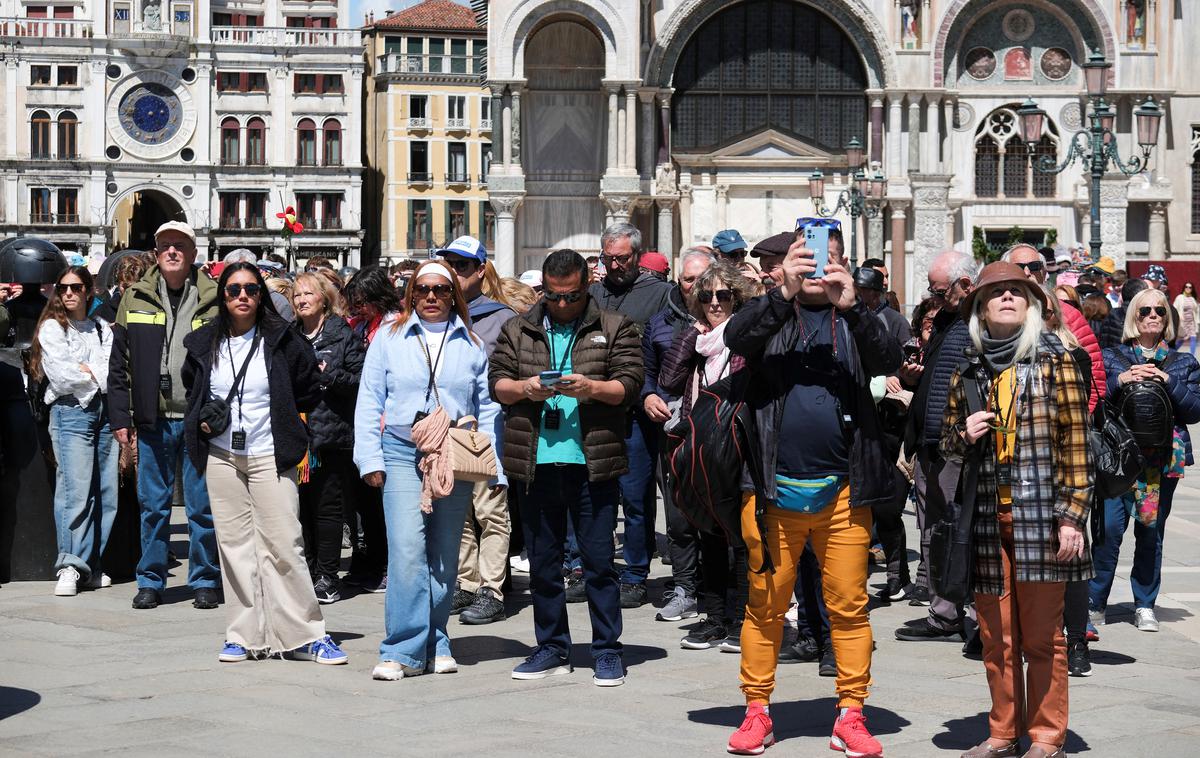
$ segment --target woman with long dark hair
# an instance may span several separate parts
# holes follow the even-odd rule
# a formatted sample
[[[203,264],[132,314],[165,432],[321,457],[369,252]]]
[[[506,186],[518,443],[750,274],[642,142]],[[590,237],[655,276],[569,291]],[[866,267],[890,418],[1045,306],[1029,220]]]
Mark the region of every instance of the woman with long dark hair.
[[[230,620],[219,661],[235,662],[272,653],[285,653],[294,658],[328,664],[346,664],[347,657],[328,635],[307,569],[298,511],[297,469],[308,449],[308,433],[299,414],[311,411],[320,399],[320,384],[313,350],[274,310],[263,277],[255,265],[241,261],[225,267],[218,282],[219,299],[216,319],[185,337],[187,355],[182,374],[187,391],[186,448],[196,470],[206,475]]]
[[[349,489],[358,478],[352,464],[354,408],[365,354],[362,342],[352,331],[342,315],[342,297],[328,279],[318,273],[299,274],[294,285],[293,301],[296,317],[293,328],[309,342],[316,354],[321,392],[321,402],[306,417],[310,438],[307,459],[301,466],[299,491],[301,518],[310,573],[319,603],[331,603],[341,600],[339,574],[342,540],[342,527]]]
[[[105,397],[112,338],[111,325],[99,319],[88,319],[87,310],[94,287],[93,277],[84,266],[72,266],[61,272],[54,285],[54,289],[38,321],[31,349],[30,369],[33,382],[47,381],[43,401],[50,407],[49,433],[57,464],[54,510],[58,547],[56,596],[75,596],[80,584],[90,588],[110,587],[112,581],[101,570],[101,559],[117,510],[117,484],[119,449],[110,429]]]
[[[500,406],[492,399],[488,384],[488,356],[481,340],[471,332],[468,309],[456,274],[441,261],[427,261],[412,275],[404,299],[410,317],[378,331],[366,357],[356,408],[354,460],[366,484],[382,490],[389,548],[388,581],[385,605],[385,635],[373,676],[377,680],[395,680],[424,674],[457,672],[447,631],[463,526],[474,485],[470,482],[456,481],[445,496],[435,497],[431,486],[437,453],[422,448],[426,419],[443,411],[452,423],[466,416],[475,416],[479,430],[490,436],[499,463]],[[507,482],[500,470],[492,489],[503,489]]]

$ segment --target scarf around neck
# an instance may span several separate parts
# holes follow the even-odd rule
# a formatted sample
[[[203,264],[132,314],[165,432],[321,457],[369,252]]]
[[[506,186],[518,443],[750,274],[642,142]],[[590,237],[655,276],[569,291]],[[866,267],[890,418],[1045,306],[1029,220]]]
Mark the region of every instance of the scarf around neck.
[[[992,338],[985,329],[981,337],[984,358],[997,375],[1013,365],[1017,346],[1021,334],[1020,330],[1007,338],[999,339]]]
[[[704,333],[698,335],[696,342],[696,352],[706,358],[703,370],[704,385],[710,385],[720,380],[729,363],[730,352],[725,343],[723,333],[726,326],[730,321],[726,321]]]

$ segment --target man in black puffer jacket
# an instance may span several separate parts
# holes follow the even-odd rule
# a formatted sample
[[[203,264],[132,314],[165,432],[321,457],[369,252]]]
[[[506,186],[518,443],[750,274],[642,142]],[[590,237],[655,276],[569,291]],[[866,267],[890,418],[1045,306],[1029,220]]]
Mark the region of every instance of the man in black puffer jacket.
[[[967,323],[960,317],[959,306],[972,289],[979,265],[971,255],[948,250],[934,260],[927,274],[931,296],[941,301],[940,311],[934,321],[934,332],[925,351],[923,365],[906,364],[900,373],[901,380],[915,391],[910,410],[905,446],[907,452],[916,454],[917,461],[914,478],[918,530],[921,535],[921,556],[910,606],[930,605],[929,617],[907,624],[896,631],[897,639],[914,641],[925,640],[954,641],[962,635],[962,608],[933,594],[928,573],[929,538],[931,526],[941,517],[947,499],[954,497],[960,466],[943,460],[938,449],[951,377],[957,367],[966,360],[964,352],[971,344]]]
[[[1137,294],[1148,287],[1147,283],[1141,279],[1129,279],[1122,285],[1121,292],[1122,305],[1111,310],[1109,314],[1102,323],[1101,330],[1098,335],[1100,347],[1104,349],[1117,346],[1123,342],[1124,324],[1128,305]]]

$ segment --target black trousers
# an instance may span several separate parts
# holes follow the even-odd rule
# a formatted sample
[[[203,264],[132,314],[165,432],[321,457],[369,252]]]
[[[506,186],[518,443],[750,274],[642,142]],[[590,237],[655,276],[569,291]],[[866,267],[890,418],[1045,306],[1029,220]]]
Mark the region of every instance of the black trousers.
[[[351,496],[345,499],[345,519],[353,529],[356,515],[361,524],[363,535],[364,548],[360,549],[356,541],[354,552],[352,556],[349,573],[362,576],[381,577],[387,573],[388,559],[388,541],[382,501],[382,489],[369,486],[356,474],[349,488]]]
[[[672,578],[675,586],[683,588],[688,595],[695,596],[697,591],[700,544],[697,531],[675,504],[672,491],[674,483],[670,474],[670,464],[667,457],[668,447],[666,438],[663,434],[659,439],[659,449],[662,453],[659,462],[657,477],[658,484],[663,500],[667,523],[666,528],[668,552],[671,559]]]
[[[698,532],[701,584],[698,594],[699,605],[707,615],[722,619],[727,626],[740,627],[744,618],[749,594],[748,565],[748,549],[739,539],[733,545],[724,534],[714,534],[702,531]]]
[[[339,574],[347,484],[357,477],[350,450],[321,450],[317,455],[320,464],[310,470],[309,481],[299,485],[299,514],[304,540],[306,559],[310,574],[315,580],[323,576],[335,580]]]
[[[905,476],[897,469],[893,468],[894,482],[894,496],[891,502],[873,507],[872,510],[876,534],[883,548],[887,563],[887,580],[898,580],[902,587],[910,584],[910,571],[908,563],[905,529],[902,517],[910,486]]]

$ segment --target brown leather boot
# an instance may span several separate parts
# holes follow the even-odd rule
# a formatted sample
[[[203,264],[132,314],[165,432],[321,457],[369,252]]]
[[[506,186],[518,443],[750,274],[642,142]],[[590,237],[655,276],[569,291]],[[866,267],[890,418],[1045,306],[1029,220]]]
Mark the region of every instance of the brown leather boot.
[[[983,743],[963,753],[960,758],[1016,758],[1019,745],[1014,741],[1003,747],[994,747],[986,739]]]

